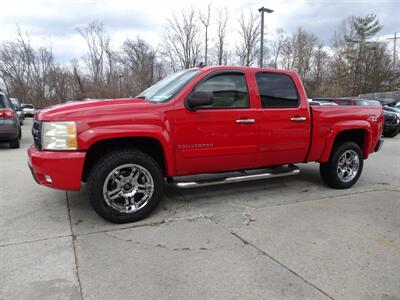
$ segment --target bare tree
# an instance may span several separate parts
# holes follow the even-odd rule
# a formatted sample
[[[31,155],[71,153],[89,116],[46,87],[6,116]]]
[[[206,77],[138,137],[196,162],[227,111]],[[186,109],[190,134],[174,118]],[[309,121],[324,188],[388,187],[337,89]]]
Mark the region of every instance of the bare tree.
[[[287,45],[288,40],[286,36],[285,32],[282,28],[278,28],[276,31],[276,38],[272,41],[271,45],[272,55],[272,59],[269,65],[276,69],[278,68],[278,63],[284,47],[286,43]]]
[[[53,53],[51,48],[41,47],[35,50],[32,46],[28,35],[23,35],[19,30],[16,41],[11,41],[3,42],[0,48],[0,76],[7,88],[10,94],[24,101],[31,102],[40,107],[57,102],[65,95],[61,90],[66,91],[67,87],[56,86],[55,79],[61,73],[61,68],[55,64]],[[67,84],[67,80],[62,82],[57,81],[57,84]]]
[[[259,51],[257,46],[260,40],[260,24],[259,15],[252,12],[251,11],[247,19],[243,13],[239,19],[239,25],[240,27],[239,32],[241,41],[239,45],[236,46],[236,52],[239,57],[241,65],[247,66],[251,66],[256,60]]]
[[[169,60],[173,70],[192,68],[198,64],[200,59],[201,43],[199,38],[200,34],[199,26],[196,23],[195,12],[193,8],[181,11],[180,15],[174,14],[171,19],[167,19],[167,26],[165,36],[164,36],[162,45],[163,53]]]
[[[72,73],[74,81],[74,87],[75,95],[79,98],[83,98],[85,93],[84,87],[82,79],[82,76],[79,71],[79,63],[77,59],[73,59],[71,62]]]
[[[217,63],[218,65],[222,65],[227,54],[226,53],[225,46],[226,48],[225,41],[227,31],[228,13],[226,8],[222,9],[219,9],[217,13],[217,40],[216,44],[217,54]]]
[[[307,32],[301,28],[298,28],[296,32],[292,34],[291,38],[285,41],[282,51],[283,57],[284,67],[287,69],[296,70],[300,76],[303,80],[307,80],[311,70],[312,59],[314,54],[314,48],[318,45],[319,41],[317,37],[312,34]]]
[[[205,41],[204,48],[205,52],[204,57],[205,62],[204,60],[205,65],[208,65],[208,31],[210,23],[211,9],[211,4],[208,4],[206,14],[204,14],[201,12],[200,11],[199,18],[201,23],[203,24],[205,33]]]
[[[144,90],[154,83],[155,79],[156,51],[152,49],[150,45],[146,43],[143,39],[138,36],[135,40],[127,39],[123,44],[122,51],[123,49],[122,63],[128,66],[130,71],[130,76],[134,77],[134,83],[136,87],[136,94]]]
[[[77,28],[77,30],[85,40],[88,48],[88,53],[85,57],[85,61],[88,68],[92,77],[94,84],[101,87],[103,86],[106,75],[106,73],[110,74],[112,67],[112,61],[111,63],[112,56],[110,46],[110,39],[106,32],[104,27],[102,23],[95,21],[88,24],[88,26],[84,27]],[[108,72],[106,71],[108,66]]]

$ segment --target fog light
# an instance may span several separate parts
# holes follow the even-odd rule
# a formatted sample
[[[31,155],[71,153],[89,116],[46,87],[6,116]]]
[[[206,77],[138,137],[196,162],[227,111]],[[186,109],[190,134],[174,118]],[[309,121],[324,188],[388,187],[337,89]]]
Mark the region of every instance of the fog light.
[[[44,177],[47,183],[52,183],[52,180],[50,176],[48,175],[44,175]]]

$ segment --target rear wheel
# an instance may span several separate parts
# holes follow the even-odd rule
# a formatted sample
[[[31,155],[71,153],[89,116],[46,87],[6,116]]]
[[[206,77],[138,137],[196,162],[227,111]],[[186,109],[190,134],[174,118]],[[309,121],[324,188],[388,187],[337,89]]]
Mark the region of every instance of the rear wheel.
[[[345,189],[350,187],[356,183],[361,174],[363,167],[363,156],[360,148],[355,142],[344,142],[342,145],[335,147],[328,162],[320,164],[320,174],[323,181],[331,187],[338,189]]]
[[[91,205],[98,214],[107,220],[114,223],[123,223],[134,222],[142,219],[155,209],[163,195],[164,181],[162,170],[153,158],[142,152],[129,149],[112,152],[103,157],[94,167],[88,179],[89,194]]]

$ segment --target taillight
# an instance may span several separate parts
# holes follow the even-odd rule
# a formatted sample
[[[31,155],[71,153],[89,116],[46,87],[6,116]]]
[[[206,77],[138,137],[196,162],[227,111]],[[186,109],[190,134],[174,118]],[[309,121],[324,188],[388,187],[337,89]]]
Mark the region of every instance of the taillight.
[[[10,110],[0,110],[0,118],[6,119],[10,118],[14,118],[14,111]]]

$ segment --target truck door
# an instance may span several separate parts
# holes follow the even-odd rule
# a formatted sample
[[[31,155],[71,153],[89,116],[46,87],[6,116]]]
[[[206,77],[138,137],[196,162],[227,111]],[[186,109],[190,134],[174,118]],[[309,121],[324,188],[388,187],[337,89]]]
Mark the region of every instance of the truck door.
[[[260,139],[260,160],[262,165],[277,165],[300,162],[304,161],[307,153],[310,141],[310,125],[311,123],[307,99],[301,99],[293,80],[289,75],[280,73],[270,72],[259,72],[255,74],[261,105],[261,110],[259,123]]]
[[[192,92],[205,92],[211,95],[213,104],[202,107],[198,107],[196,111],[191,111],[185,107],[175,110],[174,127],[174,142],[176,157],[176,170],[179,175],[198,173],[215,172],[250,168],[257,165],[258,139],[258,132],[256,119],[257,115],[256,109],[252,108],[246,80],[246,76],[242,71],[219,71],[219,72],[209,75],[195,86]]]

